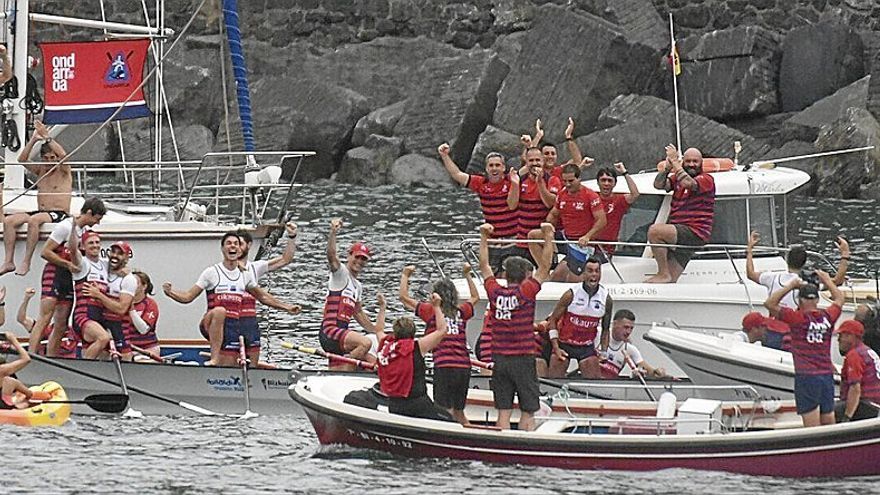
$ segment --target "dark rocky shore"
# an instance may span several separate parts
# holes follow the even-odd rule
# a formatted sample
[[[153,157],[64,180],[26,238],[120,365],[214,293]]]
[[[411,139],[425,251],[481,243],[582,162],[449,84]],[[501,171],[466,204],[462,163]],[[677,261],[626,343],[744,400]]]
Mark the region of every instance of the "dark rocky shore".
[[[880,3],[873,0],[512,0],[457,2],[432,0],[238,0],[250,81],[257,143],[259,149],[312,149],[318,152],[300,179],[332,178],[357,184],[418,183],[441,187],[450,184],[436,153],[437,144],[448,141],[457,164],[479,172],[485,153],[496,149],[516,163],[521,133],[533,133],[536,118],[544,120],[547,140],[558,143],[562,160],[567,158],[562,135],[568,117],[575,118],[577,141],[583,151],[603,165],[620,160],[637,169],[651,169],[663,155],[663,145],[675,141],[672,82],[667,58],[669,51],[668,12],[674,15],[683,71],[679,79],[683,145],[700,147],[707,156],[733,157],[733,141],[742,141],[741,163],[856,146],[878,145],[874,151],[794,163],[817,178],[808,194],[846,198],[879,198],[880,172]],[[241,147],[234,99],[228,98],[232,122],[228,139],[224,120],[219,10],[210,0],[181,47],[169,57],[165,84],[183,158],[199,157],[206,151]],[[145,122],[124,122],[126,159],[148,158],[151,127]],[[33,11],[101,18],[97,8],[53,0],[33,3]],[[86,149],[80,159],[119,158],[118,138],[112,129]],[[34,24],[37,41],[91,38],[101,33]],[[168,26],[180,31],[199,1],[168,1]],[[140,15],[140,2],[106,1],[108,19],[120,21]],[[78,125],[67,134],[87,135],[93,128]],[[233,94],[231,76],[225,93]]]

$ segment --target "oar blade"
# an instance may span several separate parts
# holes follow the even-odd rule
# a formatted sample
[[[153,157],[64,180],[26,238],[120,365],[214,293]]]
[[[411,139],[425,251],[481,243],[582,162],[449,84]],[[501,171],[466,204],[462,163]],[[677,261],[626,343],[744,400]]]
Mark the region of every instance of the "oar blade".
[[[128,405],[129,397],[123,394],[97,394],[95,395],[88,396],[82,401],[87,405],[96,411],[106,413],[118,414],[126,410]]]

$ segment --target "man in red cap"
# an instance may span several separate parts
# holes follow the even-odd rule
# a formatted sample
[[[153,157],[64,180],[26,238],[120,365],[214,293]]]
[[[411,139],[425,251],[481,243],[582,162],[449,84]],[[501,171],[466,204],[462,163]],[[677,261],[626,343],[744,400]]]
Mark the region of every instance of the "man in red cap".
[[[845,408],[841,416],[840,421],[849,421],[853,419],[862,419],[871,415],[864,409],[872,409],[876,418],[876,408],[870,408],[868,404],[862,404],[868,401],[880,404],[880,358],[876,352],[863,343],[862,339],[864,334],[864,326],[859,321],[849,320],[842,323],[835,332],[838,336],[839,352],[844,356],[844,363],[841,373],[840,398],[845,401]]]
[[[337,253],[337,234],[342,225],[342,219],[336,218],[331,220],[328,238],[327,252],[330,274],[321,330],[319,336],[321,346],[326,352],[342,355],[346,354],[357,360],[373,359],[368,356],[372,343],[365,335],[349,330],[350,321],[353,317],[366,330],[376,333],[376,327],[363,310],[362,303],[362,283],[357,279],[372,255],[367,245],[361,242],[355,242],[350,248],[345,264],[340,263]],[[329,368],[354,372],[355,366],[336,362],[331,359]],[[377,321],[384,321],[385,306],[384,299],[380,297]]]
[[[125,336],[131,334],[131,320],[128,314],[138,287],[138,278],[131,273],[128,263],[133,254],[131,246],[126,241],[117,241],[111,245],[109,255],[109,263],[108,284],[105,292],[101,290],[95,285],[87,285],[83,291],[84,295],[98,300],[104,308],[103,320],[106,328],[112,335],[117,351],[122,359],[131,360],[132,354],[130,344]]]
[[[830,355],[832,332],[835,324],[841,313],[845,297],[827,273],[818,269],[817,274],[820,282],[831,291],[832,305],[826,309],[818,309],[819,294],[817,285],[805,284],[798,276],[791,280],[780,290],[772,292],[764,304],[770,314],[789,325],[791,334],[791,349],[795,371],[794,391],[797,412],[801,417],[805,427],[834,424],[834,384],[833,375],[835,371]],[[781,302],[794,289],[798,289],[798,310],[782,307]]]
[[[750,312],[743,317],[742,322],[742,330],[734,333],[734,338],[746,343],[762,343],[768,326],[768,321],[773,320],[757,312]]]

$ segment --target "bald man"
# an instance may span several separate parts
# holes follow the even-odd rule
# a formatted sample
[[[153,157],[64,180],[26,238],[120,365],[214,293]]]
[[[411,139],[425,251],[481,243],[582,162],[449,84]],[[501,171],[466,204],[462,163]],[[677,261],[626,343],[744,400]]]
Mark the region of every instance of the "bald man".
[[[702,154],[697,148],[688,148],[682,157],[676,147],[671,144],[666,146],[667,162],[666,167],[656,175],[653,185],[657,189],[662,189],[673,192],[668,223],[651,225],[648,232],[648,240],[652,245],[652,251],[658,267],[658,273],[645,281],[649,283],[671,283],[677,281],[695,250],[681,247],[663,247],[664,244],[700,247],[708,242],[712,233],[715,199],[715,184],[712,176],[702,172]]]

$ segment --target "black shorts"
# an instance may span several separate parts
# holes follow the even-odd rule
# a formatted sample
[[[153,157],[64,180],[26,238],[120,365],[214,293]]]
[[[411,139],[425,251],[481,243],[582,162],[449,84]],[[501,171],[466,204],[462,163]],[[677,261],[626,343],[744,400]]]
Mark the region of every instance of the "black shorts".
[[[525,248],[517,246],[512,246],[514,247],[509,248],[509,254],[502,259],[502,264],[504,259],[511,256],[518,256],[523,258],[530,262],[535,268],[537,265],[528,248]]]
[[[675,244],[682,245],[699,247],[705,245],[706,242],[700,238],[687,226],[680,224],[674,224],[677,234],[677,238]],[[683,268],[687,265],[689,261],[694,254],[696,250],[680,248],[671,248],[670,253],[677,263]]]
[[[68,217],[70,216],[67,212],[60,210],[53,210],[49,211],[32,211],[27,213],[30,217],[40,213],[45,213],[49,215],[50,219],[49,223],[58,223]]]
[[[433,381],[433,395],[436,405],[446,409],[464,410],[466,402],[470,381],[470,369],[466,368],[434,368]]]
[[[495,407],[500,410],[512,410],[514,395],[518,398],[520,410],[528,413],[532,413],[539,410],[540,406],[539,399],[540,394],[535,363],[535,356],[531,355],[519,356],[495,355],[494,356],[494,364],[492,380],[492,388]]]
[[[516,246],[498,247],[489,246],[489,264],[494,274],[498,277],[503,271],[503,263],[504,259],[512,255],[513,255],[513,250]]]
[[[419,418],[444,421],[455,422],[455,419],[451,416],[449,412],[435,404],[425,395],[414,398],[389,398],[388,405],[388,409],[390,413]]]
[[[344,349],[342,345],[342,341],[332,339],[322,331],[319,334],[319,341],[322,349],[326,352],[335,354],[344,355],[345,353]]]
[[[594,344],[582,345],[575,345],[559,342],[559,348],[567,353],[569,359],[574,359],[579,362],[583,360],[597,355]]]

